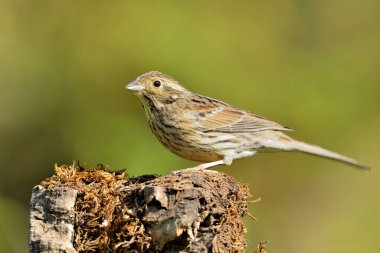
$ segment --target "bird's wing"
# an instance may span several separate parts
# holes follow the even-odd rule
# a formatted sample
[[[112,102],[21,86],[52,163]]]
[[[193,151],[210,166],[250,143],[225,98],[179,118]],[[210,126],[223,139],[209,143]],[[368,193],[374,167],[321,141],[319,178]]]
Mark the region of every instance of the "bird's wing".
[[[252,113],[231,106],[220,101],[205,97],[201,97],[202,103],[198,103],[194,111],[198,115],[199,127],[204,131],[213,131],[233,133],[242,132],[253,132],[265,130],[270,130],[291,131],[291,129]]]

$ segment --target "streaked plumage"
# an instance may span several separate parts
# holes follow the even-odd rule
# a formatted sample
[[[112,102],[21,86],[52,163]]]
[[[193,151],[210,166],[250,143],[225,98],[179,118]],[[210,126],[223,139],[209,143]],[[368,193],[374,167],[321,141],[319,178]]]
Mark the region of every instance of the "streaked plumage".
[[[174,153],[183,158],[207,163],[197,167],[203,169],[220,164],[230,165],[234,159],[255,155],[258,152],[271,150],[294,151],[300,151],[344,162],[363,169],[368,169],[368,166],[358,161],[316,146],[296,141],[280,131],[291,131],[291,129],[257,115],[214,99],[193,93],[184,88],[173,78],[157,71],[151,71],[140,76],[134,81],[128,84],[126,88],[134,91],[141,101],[150,127],[152,131],[162,144]]]

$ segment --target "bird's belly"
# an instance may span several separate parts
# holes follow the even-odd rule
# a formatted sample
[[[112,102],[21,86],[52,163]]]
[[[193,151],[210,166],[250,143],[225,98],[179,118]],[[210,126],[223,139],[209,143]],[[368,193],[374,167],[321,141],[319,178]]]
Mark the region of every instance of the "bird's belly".
[[[188,131],[183,129],[179,129],[174,127],[169,129],[162,125],[149,124],[152,131],[160,142],[164,146],[168,149],[173,153],[185,159],[203,162],[210,162],[220,160],[224,157],[222,154],[212,146],[204,142],[204,136],[202,136],[200,132],[196,131]]]
[[[251,142],[250,138],[234,134],[224,133],[214,133],[210,132],[208,133],[197,131],[190,131],[192,132],[181,130],[171,131],[157,131],[157,128],[154,132],[156,136],[163,145],[173,153],[183,158],[196,161],[205,162],[210,162],[223,159],[227,155],[233,158],[239,158],[252,155],[252,151],[256,149],[255,145]]]
[[[253,155],[261,148],[260,144],[253,141],[253,137],[251,133],[232,133],[210,132],[204,133],[206,138],[202,138],[201,142],[203,146],[208,146],[213,152],[217,153],[221,157],[229,157],[233,159],[236,159]]]
[[[204,145],[198,141],[185,135],[178,134],[174,136],[168,136],[162,135],[157,137],[163,145],[173,153],[185,159],[203,162],[210,162],[220,160],[224,157],[216,150],[206,145]]]

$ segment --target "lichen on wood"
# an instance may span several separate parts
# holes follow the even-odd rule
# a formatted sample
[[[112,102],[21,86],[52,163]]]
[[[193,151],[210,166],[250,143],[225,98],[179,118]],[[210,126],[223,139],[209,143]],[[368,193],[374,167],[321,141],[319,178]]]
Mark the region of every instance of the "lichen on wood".
[[[65,188],[76,192],[75,204],[73,204],[72,224],[74,232],[72,238],[72,245],[76,252],[244,252],[246,247],[245,230],[241,218],[248,215],[248,202],[250,195],[248,187],[239,183],[231,177],[215,171],[205,171],[185,170],[174,172],[162,177],[155,175],[148,175],[132,178],[127,176],[124,171],[112,171],[102,165],[87,170],[80,165],[72,166],[55,166],[55,175],[43,181],[39,187],[39,192],[52,191]],[[30,245],[34,245],[31,237]]]

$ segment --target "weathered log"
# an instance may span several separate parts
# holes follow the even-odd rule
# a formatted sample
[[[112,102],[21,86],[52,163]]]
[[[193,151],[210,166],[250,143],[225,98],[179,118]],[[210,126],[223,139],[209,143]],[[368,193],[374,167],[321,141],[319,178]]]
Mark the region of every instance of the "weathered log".
[[[245,252],[245,229],[241,217],[248,215],[247,207],[250,196],[248,187],[239,183],[231,177],[215,171],[207,171],[185,170],[174,172],[166,176],[148,175],[135,178],[126,177],[124,171],[114,172],[100,165],[96,168],[87,170],[80,166],[56,166],[54,176],[45,180],[33,189],[31,202],[30,225],[30,252],[221,252]]]

